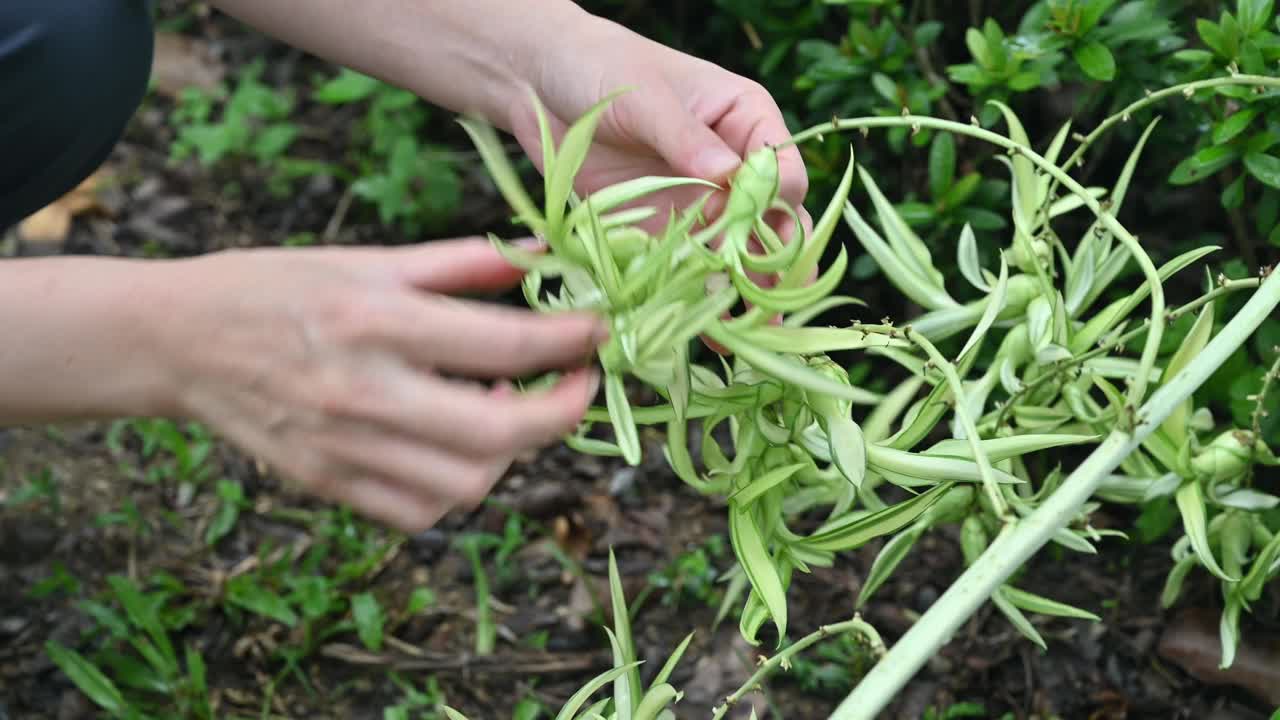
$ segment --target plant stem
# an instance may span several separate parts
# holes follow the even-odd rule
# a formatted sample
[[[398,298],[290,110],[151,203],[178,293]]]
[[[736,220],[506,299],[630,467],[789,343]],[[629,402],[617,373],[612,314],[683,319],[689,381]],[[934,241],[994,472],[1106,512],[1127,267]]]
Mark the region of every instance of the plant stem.
[[[1012,517],[1000,488],[994,477],[989,459],[981,444],[975,422],[965,407],[963,385],[955,366],[943,356],[929,340],[908,325],[900,331],[905,337],[923,349],[933,364],[937,366],[943,374],[954,395],[954,413],[966,435],[986,491],[991,500],[995,514],[1007,523]],[[887,325],[873,325],[854,323],[851,329],[895,336],[900,330]]]
[[[1106,345],[1098,347],[1063,361],[1049,372],[1028,382],[1002,405],[995,424],[1001,426],[1008,414],[1020,399],[1029,395],[1047,382],[1061,376],[1064,372],[1093,358],[1106,354],[1109,350],[1122,348],[1129,341],[1142,335],[1147,329],[1147,325],[1143,324],[1120,335]],[[1189,312],[1193,312],[1209,302],[1232,292],[1259,287],[1261,280],[1257,278],[1248,278],[1225,282],[1202,296],[1168,313],[1167,318],[1172,321]]]
[[[749,692],[760,685],[762,681],[780,667],[787,666],[791,658],[817,642],[849,632],[859,632],[870,642],[872,651],[877,657],[883,656],[886,648],[876,629],[856,614],[853,618],[839,623],[821,626],[816,630],[762,663],[749,679],[733,693],[726,697],[724,703],[716,707],[711,720],[719,720]]]
[[[941,647],[999,586],[1073,518],[1105,478],[1157,428],[1239,348],[1280,303],[1280,272],[1272,272],[1249,301],[1184,369],[1157,389],[1142,409],[1132,432],[1115,429],[1037,510],[1014,525],[1012,531],[997,538],[974,564],[935,602],[836,709],[828,720],[869,720],[876,717],[933,654]]]
[[[1165,302],[1163,288],[1156,268],[1135,237],[1079,183],[1062,169],[1050,162],[1030,148],[1000,134],[971,125],[921,116],[906,115],[897,117],[868,117],[844,120],[838,119],[810,128],[795,135],[789,142],[798,143],[824,133],[852,129],[863,129],[889,127],[924,127],[973,137],[1021,155],[1079,198],[1113,236],[1126,246],[1151,286],[1151,306],[1150,331],[1142,353],[1139,370],[1130,387],[1128,401],[1129,407],[1135,411],[1145,396],[1149,376],[1155,365],[1164,328]]]
[[[1078,146],[1061,166],[1069,170],[1073,165],[1082,164],[1083,155],[1097,139],[1117,124],[1128,121],[1133,114],[1167,98],[1181,94],[1189,99],[1196,91],[1225,86],[1252,85],[1263,87],[1280,87],[1280,78],[1250,75],[1237,75],[1233,76],[1220,77],[1180,84],[1150,93],[1102,121],[1092,132],[1080,139]],[[1050,184],[1048,197],[1054,197],[1058,184],[1056,177]]]

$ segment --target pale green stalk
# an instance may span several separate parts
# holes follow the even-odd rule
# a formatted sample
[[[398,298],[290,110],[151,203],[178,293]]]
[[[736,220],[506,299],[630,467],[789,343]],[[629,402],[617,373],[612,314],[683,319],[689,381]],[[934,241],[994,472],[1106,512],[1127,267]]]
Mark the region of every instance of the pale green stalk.
[[[1130,387],[1129,404],[1134,410],[1145,396],[1149,376],[1156,362],[1164,327],[1165,302],[1163,288],[1156,268],[1135,237],[1077,181],[1061,169],[1031,149],[1003,135],[971,125],[929,117],[906,115],[893,117],[871,117],[846,120],[838,119],[811,128],[794,135],[790,142],[798,143],[825,133],[850,129],[893,127],[921,127],[969,136],[995,145],[1022,156],[1076,195],[1081,201],[1115,237],[1123,243],[1135,259],[1151,287],[1151,307],[1150,330],[1141,358],[1139,370]]]
[[[1061,166],[1068,170],[1075,164],[1081,163],[1083,156],[1087,150],[1098,138],[1120,122],[1127,122],[1133,114],[1147,107],[1172,96],[1181,95],[1188,97],[1200,90],[1233,85],[1253,85],[1261,87],[1280,87],[1280,78],[1251,75],[1236,75],[1225,77],[1219,77],[1181,84],[1150,93],[1104,120],[1091,132],[1079,140],[1080,144]],[[1056,189],[1056,178],[1050,187],[1049,197]]]
[[[712,720],[719,720],[750,692],[759,687],[762,681],[780,667],[787,667],[791,658],[816,643],[830,637],[836,637],[847,632],[858,632],[867,638],[871,645],[872,652],[878,657],[883,655],[885,651],[884,643],[875,628],[856,615],[849,620],[829,625],[824,625],[777,654],[765,660],[747,681],[734,692],[725,698],[725,702],[715,708],[713,712]]]
[[[1174,377],[1166,379],[1140,411],[1132,433],[1117,427],[1037,510],[1004,531],[970,567],[940,597],[833,712],[829,720],[873,720],[913,676],[983,603],[1019,568],[1057,532],[1070,523],[1106,477],[1156,429],[1241,346],[1280,303],[1280,272],[1272,272],[1254,295],[1192,362]]]
[[[910,340],[923,349],[934,365],[941,370],[954,396],[954,412],[958,421],[964,429],[985,489],[990,498],[996,515],[1006,522],[1011,518],[1006,501],[993,473],[989,459],[981,444],[981,439],[973,419],[965,406],[963,384],[954,365],[943,356],[929,340],[919,333],[907,326],[900,331]],[[870,332],[894,335],[899,331],[891,326],[854,323],[852,329]]]
[[[997,427],[1002,425],[1006,416],[1020,399],[1029,395],[1044,384],[1074,367],[1122,346],[1131,340],[1140,336],[1148,330],[1145,324],[1126,332],[1109,341],[1104,345],[1063,361],[1050,372],[1029,381],[1014,395],[1003,404],[996,422]],[[1257,288],[1262,281],[1258,278],[1246,278],[1222,283],[1204,295],[1168,313],[1167,319],[1172,321],[1187,313],[1192,312],[1221,296],[1241,290]]]

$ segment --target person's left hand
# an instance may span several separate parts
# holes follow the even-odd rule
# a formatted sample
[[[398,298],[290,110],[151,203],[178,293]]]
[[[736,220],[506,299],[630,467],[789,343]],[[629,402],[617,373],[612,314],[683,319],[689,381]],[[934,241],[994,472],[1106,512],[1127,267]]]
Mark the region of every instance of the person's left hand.
[[[775,101],[761,84],[655,42],[602,18],[588,16],[580,25],[562,30],[560,43],[544,50],[528,72],[528,81],[543,103],[557,143],[568,125],[610,93],[627,87],[632,89],[615,99],[600,119],[592,150],[577,179],[576,189],[581,195],[621,181],[647,175],[696,177],[723,185],[751,151],[788,140],[792,136]],[[807,233],[812,230],[812,220],[802,206],[808,189],[807,174],[799,150],[792,144],[777,151],[780,180],[779,196],[796,210]],[[507,125],[539,170],[543,170],[538,120],[529,98],[514,99]],[[706,193],[706,188],[689,186],[642,199],[645,204],[658,204],[657,222],[665,223],[669,207],[684,208]],[[768,218],[785,242],[794,236],[794,220],[777,211]],[[710,221],[722,212],[727,193],[715,193],[703,212]]]

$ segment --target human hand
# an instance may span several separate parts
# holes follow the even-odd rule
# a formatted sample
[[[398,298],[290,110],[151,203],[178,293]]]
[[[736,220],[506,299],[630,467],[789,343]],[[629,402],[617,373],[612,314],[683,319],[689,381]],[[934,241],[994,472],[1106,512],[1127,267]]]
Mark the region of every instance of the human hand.
[[[617,98],[601,117],[592,151],[579,174],[576,189],[584,194],[615,183],[645,175],[696,177],[720,184],[727,180],[751,151],[788,141],[791,135],[773,98],[760,84],[730,72],[714,64],[674,50],[601,18],[584,14],[574,26],[557,32],[564,41],[541,48],[526,79],[546,109],[557,143],[568,125],[611,92],[625,87],[633,89]],[[796,210],[806,234],[812,230],[812,219],[803,207],[809,180],[800,154],[795,145],[788,145],[777,152],[780,181],[779,196]],[[507,126],[540,171],[542,156],[537,117],[530,101],[512,102]],[[654,222],[665,223],[668,207],[686,208],[706,191],[696,187],[683,187],[643,200],[660,206]],[[770,214],[770,224],[786,242],[794,236],[794,221],[782,212]],[[703,211],[710,221],[723,210],[727,193],[716,193]]]
[[[205,423],[312,494],[349,505],[369,516],[411,533],[433,526],[450,508],[480,503],[520,452],[552,443],[576,428],[594,398],[599,377],[584,365],[608,332],[599,319],[585,314],[548,315],[449,297],[455,294],[504,288],[518,282],[521,275],[484,240],[458,240],[394,249],[262,249],[230,251],[178,262],[176,306],[168,309],[167,350],[180,374],[179,412]],[[502,379],[551,370],[568,371],[551,389],[522,395]],[[475,381],[497,378],[492,390]]]

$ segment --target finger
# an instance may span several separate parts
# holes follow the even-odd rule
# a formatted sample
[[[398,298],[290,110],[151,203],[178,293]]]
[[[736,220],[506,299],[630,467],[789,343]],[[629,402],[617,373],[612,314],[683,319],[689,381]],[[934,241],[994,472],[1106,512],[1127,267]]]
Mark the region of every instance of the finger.
[[[378,380],[325,405],[326,416],[338,425],[323,433],[322,443],[327,450],[345,452],[345,444],[382,442],[368,436],[379,432],[471,460],[492,461],[550,445],[577,429],[598,392],[599,372],[583,368],[566,374],[549,388],[525,393],[500,390],[490,391],[476,384],[423,375],[406,368],[399,372],[390,369]]]
[[[656,151],[679,174],[718,183],[725,183],[742,163],[742,156],[719,134],[692,113],[668,85],[656,82],[634,101],[625,95],[615,107],[615,116],[623,132],[633,136]]]
[[[316,445],[331,457],[338,458],[342,464],[361,469],[361,473],[380,478],[389,488],[387,494],[397,491],[412,498],[413,516],[422,517],[422,507],[443,512],[457,505],[475,506],[485,499],[510,466],[514,455],[478,459],[460,456],[445,448],[424,443],[419,438],[370,426],[344,433],[326,433],[317,437]],[[364,502],[370,504],[384,496],[372,492]],[[484,428],[473,428],[473,432],[484,433]],[[337,490],[351,495],[352,490]]]
[[[476,238],[455,239],[431,241],[423,244],[389,250],[393,264],[392,269],[397,279],[418,288],[449,294],[471,291],[491,291],[508,289],[521,281],[524,271],[508,262],[487,239]],[[532,242],[524,241],[530,248],[536,247]]]
[[[767,91],[760,87],[753,85],[739,96],[728,110],[715,122],[714,129],[727,143],[745,156],[756,150],[768,146],[780,145],[789,140],[792,134],[787,128],[781,112]],[[803,160],[796,145],[790,144],[777,149],[779,176],[779,196],[794,207],[802,206],[808,191],[808,177]]]
[[[384,523],[400,531],[412,534],[420,533],[434,526],[450,507],[443,502],[412,491],[401,484],[374,477],[353,474],[349,477],[335,477],[324,485],[310,488],[313,493],[329,501],[350,506],[359,513],[378,522]]]
[[[511,391],[503,393],[489,392],[471,385],[442,379],[431,389],[432,403],[404,404],[399,423],[412,430],[431,423],[437,426],[432,441],[440,442],[456,453],[466,457],[486,459],[513,457],[525,451],[539,449],[555,443],[578,428],[599,391],[600,378],[598,370],[583,368],[565,374],[550,388],[522,393]],[[441,417],[452,418],[454,422],[439,423]]]
[[[590,359],[610,334],[606,322],[593,314],[573,312],[547,313],[431,295],[405,311],[388,313],[380,334],[398,345],[401,351],[435,368],[472,377],[514,377],[541,371],[577,367]]]

